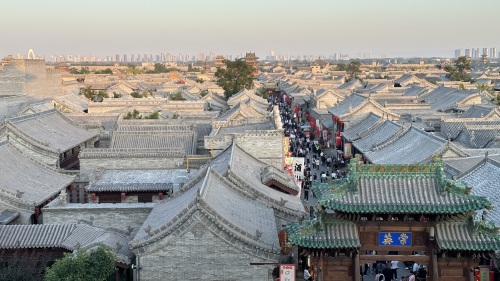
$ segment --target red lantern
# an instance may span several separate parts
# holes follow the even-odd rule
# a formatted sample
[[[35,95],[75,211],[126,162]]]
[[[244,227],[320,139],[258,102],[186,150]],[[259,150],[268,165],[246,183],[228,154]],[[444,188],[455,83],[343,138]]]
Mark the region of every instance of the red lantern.
[[[95,193],[91,193],[91,200],[95,201],[96,199],[96,194]]]
[[[126,193],[121,193],[121,199],[122,201],[126,199]]]
[[[69,191],[73,191],[74,187],[74,185],[72,184],[70,184],[69,189]]]
[[[159,192],[158,195],[159,199],[162,200],[164,199],[164,194],[161,192]]]

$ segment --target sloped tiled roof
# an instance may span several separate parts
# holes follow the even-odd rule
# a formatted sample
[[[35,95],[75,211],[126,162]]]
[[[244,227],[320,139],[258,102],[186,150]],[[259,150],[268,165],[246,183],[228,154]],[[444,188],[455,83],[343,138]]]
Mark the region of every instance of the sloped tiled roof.
[[[274,212],[267,205],[248,196],[212,169],[208,168],[201,175],[191,182],[184,192],[170,199],[165,200],[156,206],[146,220],[130,244],[134,248],[151,243],[179,228],[194,212],[198,211],[212,221],[223,231],[228,233],[237,240],[242,241],[247,245],[247,250],[255,254],[259,251],[275,255],[279,245]]]
[[[435,101],[431,103],[431,110],[438,111],[445,111],[453,108],[457,106],[457,104],[474,95],[476,95],[480,92],[476,90],[469,90],[467,91],[458,91],[452,92]]]
[[[275,245],[279,245],[277,234],[276,224],[273,210],[266,205],[241,194],[236,190],[229,187],[229,183],[224,181],[222,177],[213,172],[208,172],[203,186],[201,190],[201,194],[200,198],[207,204],[209,208],[218,214],[225,224],[231,225],[238,229],[238,232],[253,236],[258,231],[262,232],[262,236],[258,237],[256,242],[262,243],[264,247],[271,248]]]
[[[363,165],[356,159],[352,159],[349,167],[350,173],[347,180],[339,180],[328,183],[315,183],[312,188],[319,204],[334,211],[353,213],[393,213],[440,214],[444,213],[451,214],[464,213],[490,207],[491,203],[487,198],[468,194],[470,190],[465,187],[450,180],[446,180],[442,167],[442,162],[436,162],[425,165]]]
[[[447,119],[441,120],[441,130],[446,137],[452,140],[456,139],[459,135],[464,129],[466,125],[473,126],[493,125],[496,126],[500,125],[500,119],[491,119],[469,118],[454,118],[452,119]]]
[[[324,218],[323,224],[319,225],[320,221],[308,220],[301,222],[303,223],[292,222],[288,223],[286,228],[288,235],[288,240],[290,244],[306,248],[321,249],[329,249],[334,248],[338,249],[351,248],[358,248],[361,246],[357,227],[354,222]]]
[[[479,196],[484,196],[489,198],[495,208],[489,211],[488,219],[493,221],[496,225],[500,225],[500,193],[498,192],[500,189],[500,162],[492,159],[486,158],[482,156],[483,161],[461,176],[458,181],[466,184],[472,188],[472,193]]]
[[[139,192],[143,191],[152,192],[171,190],[175,184],[181,182],[185,183],[192,177],[193,173],[187,173],[186,170],[165,169],[163,170],[106,170],[101,173],[97,180],[88,187],[88,192]]]
[[[360,122],[359,123],[352,126],[342,132],[342,136],[348,141],[351,142],[355,140],[359,139],[361,133],[365,132],[368,130],[378,122],[381,120],[381,117],[373,113],[370,113],[369,115]]]
[[[111,248],[117,255],[117,261],[130,264],[133,254],[128,247],[128,237],[125,235],[109,231],[96,227],[85,224],[39,224],[37,225],[10,225],[0,226],[0,249],[16,249],[39,248],[62,248],[71,251],[78,249],[80,247],[86,249],[92,248],[97,246],[101,243]]]
[[[57,194],[63,189],[71,184],[74,180],[74,176],[59,173],[55,170],[46,166],[39,164],[28,158],[6,141],[0,144],[0,193],[13,197],[23,202],[30,204],[39,205],[53,196]],[[23,193],[18,199],[16,195],[19,192]]]
[[[472,105],[469,109],[462,113],[459,117],[462,118],[482,118],[488,115],[494,110],[494,106],[482,105]]]
[[[455,92],[456,90],[455,88],[439,87],[428,93],[424,95],[419,96],[418,101],[421,102],[426,102],[431,104],[438,100],[443,98],[447,95],[452,92]]]
[[[412,86],[405,91],[403,95],[406,96],[418,96],[426,92],[427,91],[424,87],[416,86]]]
[[[132,248],[142,245],[147,242],[154,241],[171,232],[175,226],[176,226],[180,223],[178,219],[184,216],[188,216],[195,206],[198,191],[203,184],[203,178],[197,178],[193,185],[184,192],[176,194],[171,198],[168,198],[158,203],[153,209],[141,226],[131,243]]]
[[[25,135],[45,145],[47,149],[55,152],[59,151],[63,152],[73,148],[97,136],[98,132],[87,131],[73,124],[54,109],[51,110],[24,116],[9,119],[8,124]]]
[[[265,185],[261,181],[261,175],[262,169],[268,165],[251,156],[244,151],[238,146],[233,144],[230,164],[229,177],[242,185],[241,187],[246,191],[256,195],[266,202],[273,203],[274,207],[293,214],[303,213],[304,209],[303,205],[299,197],[290,195],[273,189]],[[280,203],[285,203],[281,205]]]
[[[197,140],[194,131],[183,131],[179,132],[165,131],[135,131],[137,132],[114,131],[111,141],[111,148],[154,148],[176,148],[180,147],[184,148],[186,154],[191,155],[195,154]]]
[[[339,117],[348,113],[349,113],[355,108],[361,105],[367,98],[363,96],[356,94],[352,94],[346,98],[334,107],[328,109],[328,113],[329,112],[333,115]]]
[[[436,240],[438,245],[441,250],[457,250],[480,251],[494,251],[500,248],[500,236],[484,231],[482,231],[475,226],[469,220],[464,222],[445,222],[437,223],[435,227],[436,229]]]
[[[397,132],[403,128],[399,125],[391,121],[387,120],[381,124],[374,126],[367,131],[360,139],[353,141],[353,146],[360,151],[364,153],[372,149],[373,147],[377,146],[391,138]]]
[[[386,144],[382,144],[380,147],[376,147],[369,151],[364,153],[364,155],[371,163],[378,164],[394,164],[415,163],[419,163],[430,158],[433,154],[446,144],[446,140],[433,136],[421,130],[414,127],[411,127],[408,131],[401,136],[392,140],[388,140]]]
[[[500,143],[500,125],[484,125],[480,126],[470,125],[466,125],[462,133],[464,134],[473,148],[479,148],[494,147],[498,144],[496,142]]]

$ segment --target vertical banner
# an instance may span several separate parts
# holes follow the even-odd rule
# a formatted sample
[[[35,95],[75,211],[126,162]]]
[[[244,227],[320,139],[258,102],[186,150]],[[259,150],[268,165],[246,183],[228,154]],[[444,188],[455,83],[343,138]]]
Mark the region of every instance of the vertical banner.
[[[344,158],[346,159],[350,159],[352,155],[352,150],[351,143],[345,143],[344,146]]]
[[[297,178],[298,178],[302,179],[304,175],[304,162],[305,162],[303,157],[294,157],[293,160],[293,175]]]
[[[296,281],[296,273],[295,264],[280,264],[279,273],[280,271],[280,277],[279,275],[280,281]]]

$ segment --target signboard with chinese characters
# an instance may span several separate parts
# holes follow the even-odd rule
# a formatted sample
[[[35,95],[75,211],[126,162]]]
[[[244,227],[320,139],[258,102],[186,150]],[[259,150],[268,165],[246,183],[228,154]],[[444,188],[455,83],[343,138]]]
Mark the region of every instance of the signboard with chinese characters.
[[[280,275],[280,281],[296,281],[296,274],[295,276],[296,271],[295,268],[295,264],[280,264],[280,271],[279,269]]]
[[[412,233],[410,232],[379,232],[378,245],[381,246],[411,246],[412,244]]]

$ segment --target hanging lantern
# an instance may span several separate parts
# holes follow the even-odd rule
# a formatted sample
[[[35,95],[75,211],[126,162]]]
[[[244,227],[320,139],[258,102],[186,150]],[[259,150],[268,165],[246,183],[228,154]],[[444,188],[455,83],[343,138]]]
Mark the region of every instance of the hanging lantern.
[[[122,201],[126,199],[126,193],[121,193],[121,199]]]
[[[164,198],[164,194],[161,192],[158,193],[159,200],[163,200]]]
[[[96,194],[95,193],[91,193],[91,200],[95,201],[96,199]]]

